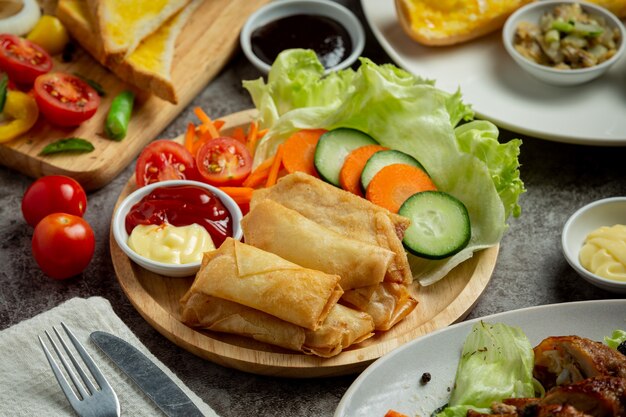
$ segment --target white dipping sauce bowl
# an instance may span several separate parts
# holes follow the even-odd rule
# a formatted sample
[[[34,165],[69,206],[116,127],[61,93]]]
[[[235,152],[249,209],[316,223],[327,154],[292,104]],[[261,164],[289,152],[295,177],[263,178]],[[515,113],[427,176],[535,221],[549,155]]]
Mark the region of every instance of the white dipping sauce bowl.
[[[626,197],[615,197],[599,200],[591,203],[577,210],[568,220],[564,226],[562,234],[562,247],[564,255],[567,261],[576,271],[583,278],[590,283],[602,289],[618,293],[626,293],[626,282],[621,282],[604,278],[590,272],[581,265],[579,259],[579,253],[588,234],[593,231],[603,226],[612,226],[616,224],[621,224],[626,225]]]
[[[240,223],[242,218],[242,213],[239,207],[232,198],[217,188],[201,182],[186,180],[169,180],[155,183],[139,188],[124,199],[117,208],[114,214],[112,222],[113,233],[115,240],[125,254],[133,261],[140,266],[152,272],[162,275],[172,277],[182,277],[194,275],[199,270],[201,262],[188,263],[184,264],[172,264],[154,261],[138,254],[129,247],[127,242],[129,237],[125,227],[125,219],[132,207],[144,197],[157,188],[187,185],[191,185],[206,189],[218,197],[230,213],[232,219],[233,233],[233,238],[237,240],[241,239],[243,234]]]
[[[347,8],[337,3],[326,0],[276,0],[260,8],[248,18],[240,33],[240,42],[243,52],[252,64],[260,71],[266,75],[272,67],[253,53],[251,42],[252,34],[256,29],[276,20],[298,14],[304,14],[321,16],[333,19],[345,28],[351,38],[352,46],[352,51],[342,62],[325,70],[329,72],[344,69],[353,64],[361,54],[365,45],[365,35],[364,30],[358,18]]]
[[[626,48],[626,30],[623,24],[613,13],[602,7],[582,1],[570,0],[544,0],[530,3],[520,8],[509,17],[505,23],[502,33],[503,43],[507,52],[520,67],[536,78],[548,84],[559,86],[571,86],[586,83],[602,75],[624,55]],[[524,21],[538,24],[542,15],[560,4],[579,3],[585,12],[603,17],[608,25],[618,28],[620,33],[619,45],[614,56],[600,64],[587,68],[566,70],[553,68],[533,62],[519,53],[514,46],[514,34],[519,23]]]

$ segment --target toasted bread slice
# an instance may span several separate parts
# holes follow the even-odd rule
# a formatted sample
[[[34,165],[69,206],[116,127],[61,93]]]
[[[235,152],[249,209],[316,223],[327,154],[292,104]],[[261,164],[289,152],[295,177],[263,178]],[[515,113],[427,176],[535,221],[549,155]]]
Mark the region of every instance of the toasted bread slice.
[[[530,3],[533,0],[395,0],[397,14],[402,28],[411,38],[422,44],[430,46],[441,46],[457,44],[474,39],[500,29],[510,14],[526,3]]]
[[[127,57],[139,46],[140,42],[157,30],[170,18],[189,4],[190,0],[86,0],[97,32],[99,33],[107,61],[118,62]]]
[[[104,65],[108,66],[119,78],[141,89],[149,91],[162,99],[175,103],[179,102],[176,91],[171,79],[171,69],[174,53],[174,49],[177,37],[189,17],[202,0],[194,0],[190,4],[167,21],[151,35],[142,42],[128,58],[116,63],[107,63],[107,55],[98,37],[93,35],[94,31],[94,24],[85,0],[58,0],[57,15],[77,41],[97,60]]]

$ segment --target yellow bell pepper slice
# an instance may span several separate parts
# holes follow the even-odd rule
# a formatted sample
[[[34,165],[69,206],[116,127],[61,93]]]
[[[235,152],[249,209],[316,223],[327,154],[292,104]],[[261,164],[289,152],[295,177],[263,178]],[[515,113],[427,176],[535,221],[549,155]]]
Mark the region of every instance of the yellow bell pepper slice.
[[[4,117],[8,120],[4,123],[0,124],[0,143],[9,141],[21,135],[29,130],[37,121],[39,114],[39,110],[36,102],[34,98],[27,94],[17,91],[10,90],[7,93],[6,101],[3,112]]]
[[[65,27],[58,18],[50,15],[43,15],[34,27],[28,34],[26,38],[44,48],[49,54],[54,55],[61,53],[70,39],[69,35]]]

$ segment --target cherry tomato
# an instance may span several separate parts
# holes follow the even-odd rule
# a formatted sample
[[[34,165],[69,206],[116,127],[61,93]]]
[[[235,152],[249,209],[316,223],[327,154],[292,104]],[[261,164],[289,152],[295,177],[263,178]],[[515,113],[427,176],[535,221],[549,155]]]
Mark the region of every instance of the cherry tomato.
[[[95,238],[92,228],[83,218],[69,214],[61,213],[53,213],[43,218],[35,227],[32,242],[32,253],[38,265],[45,274],[54,279],[65,279],[81,273],[89,264],[93,256],[95,248]]]
[[[233,186],[240,185],[251,172],[252,164],[252,156],[244,144],[236,139],[227,137],[219,137],[208,141],[198,149],[196,156],[197,169],[200,175],[210,184],[225,186]]]
[[[191,179],[196,179],[196,171],[194,158],[186,148],[178,143],[165,139],[160,139],[152,142],[143,149],[138,158],[135,172],[137,185],[140,187],[153,183],[168,180]]]
[[[10,79],[19,84],[32,84],[37,77],[48,72],[52,69],[52,59],[48,53],[40,46],[28,40],[14,35],[6,34],[0,34],[0,68],[5,71]]]
[[[37,77],[34,86],[35,98],[40,110],[48,120],[54,124],[61,126],[76,126],[90,118],[95,114],[100,102],[100,99],[96,91],[87,83],[80,78],[69,74],[61,73],[50,73]]]
[[[30,185],[23,196],[21,207],[24,218],[32,227],[36,226],[40,220],[49,214],[56,213],[66,213],[82,217],[86,209],[87,205],[86,193],[79,183],[70,177],[57,175],[43,176]]]

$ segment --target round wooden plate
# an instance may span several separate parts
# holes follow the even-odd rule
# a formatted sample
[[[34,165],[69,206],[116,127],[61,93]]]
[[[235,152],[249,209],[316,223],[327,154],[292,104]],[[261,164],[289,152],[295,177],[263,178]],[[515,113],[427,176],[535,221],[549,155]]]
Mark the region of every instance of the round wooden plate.
[[[191,285],[193,278],[169,278],[152,273],[133,263],[120,249],[111,232],[110,237],[110,251],[118,280],[123,290],[138,312],[158,331],[177,345],[201,357],[225,366],[257,374],[303,378],[333,376],[359,372],[376,359],[405,343],[423,335],[461,320],[467,315],[488,283],[496,263],[499,246],[480,251],[453,270],[443,279],[428,287],[412,288],[420,304],[410,315],[389,331],[380,333],[332,358],[326,359],[291,352],[242,337],[193,329],[180,322],[179,300]],[[244,111],[222,118],[226,123],[223,128],[225,132],[239,126],[246,127],[255,115],[254,111]],[[131,177],[119,198],[115,207],[129,194],[136,189],[135,179]]]

